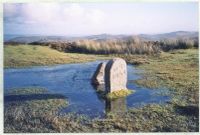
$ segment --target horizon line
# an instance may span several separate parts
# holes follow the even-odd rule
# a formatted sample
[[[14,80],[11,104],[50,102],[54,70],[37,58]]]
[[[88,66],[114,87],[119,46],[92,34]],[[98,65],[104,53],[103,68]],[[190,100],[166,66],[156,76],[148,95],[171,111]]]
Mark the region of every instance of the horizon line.
[[[196,31],[179,30],[175,31],[168,32],[156,33],[150,33],[152,34],[148,33],[143,33],[135,34],[131,33],[133,34],[128,33],[124,34],[126,33],[120,34],[105,33],[95,34],[88,34],[84,35],[78,34],[68,34],[70,35],[62,34],[54,34],[56,35],[50,34],[51,35],[47,34],[25,34],[27,33],[21,34],[8,34],[4,33],[3,35],[15,35],[22,36],[26,35],[31,36],[67,36],[72,37],[87,36],[93,36],[97,35],[95,36],[102,35],[114,35],[112,36],[119,35],[127,35],[125,36],[134,35],[155,35],[164,34],[178,32],[198,32],[196,33],[200,32],[198,30]]]

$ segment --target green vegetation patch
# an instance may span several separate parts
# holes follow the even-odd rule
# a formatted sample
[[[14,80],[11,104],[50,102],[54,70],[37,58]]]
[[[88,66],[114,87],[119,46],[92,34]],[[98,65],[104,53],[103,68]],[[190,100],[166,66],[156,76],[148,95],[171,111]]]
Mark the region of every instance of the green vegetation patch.
[[[34,94],[43,94],[48,93],[48,90],[44,88],[38,87],[25,87],[25,88],[11,89],[5,94],[14,95],[19,95]]]
[[[56,50],[52,49],[47,46],[29,45],[19,45],[15,46],[11,45],[7,45],[5,46],[4,47],[4,68],[9,68],[26,67],[37,66],[54,65],[58,64],[75,63],[87,62],[96,60],[101,59],[105,59],[108,58],[103,55],[92,55],[73,53],[68,53],[60,52]]]
[[[65,96],[58,96],[53,94],[50,96],[46,89],[40,88],[23,88],[19,89],[11,90],[9,94],[4,96],[4,132],[8,133],[19,132],[54,132],[54,128],[50,125],[54,122],[53,118],[54,120],[58,115],[58,110],[68,105],[68,103],[64,97]],[[28,94],[28,99],[27,97]]]
[[[96,128],[97,132],[186,132],[190,131],[191,132],[195,132],[199,131],[198,126],[198,120],[194,116],[198,114],[198,108],[196,107],[192,107],[173,105],[168,104],[166,105],[150,104],[152,105],[147,105],[143,107],[139,108],[130,109],[126,114],[122,115],[115,115],[113,114],[111,118],[94,120],[91,126],[95,130]],[[190,109],[190,113],[187,114],[187,113]]]
[[[109,93],[105,96],[109,99],[114,99],[122,97],[125,97],[129,95],[134,93],[134,91],[132,90],[120,90],[118,91],[114,91],[110,93]]]
[[[172,102],[176,102],[176,104],[178,104],[193,105],[198,106],[199,98],[199,83],[198,54],[198,50],[196,49],[190,49],[186,50],[181,50],[173,51],[169,53],[163,53],[158,57],[151,59],[150,63],[141,65],[137,68],[144,69],[145,72],[142,73],[143,77],[142,79],[136,80],[136,83],[150,88],[155,88],[164,87],[162,86],[169,88],[172,97]]]

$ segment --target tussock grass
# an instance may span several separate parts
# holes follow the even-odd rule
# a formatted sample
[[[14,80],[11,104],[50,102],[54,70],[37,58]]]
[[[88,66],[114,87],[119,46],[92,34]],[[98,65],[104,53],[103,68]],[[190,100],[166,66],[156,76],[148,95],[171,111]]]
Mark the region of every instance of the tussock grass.
[[[198,113],[198,108],[194,108],[192,112],[196,112],[195,113],[188,116],[184,111],[189,110],[189,109],[180,110],[180,106],[170,105],[163,105],[165,106],[154,104],[150,104],[152,105],[147,105],[141,108],[130,109],[126,114],[122,115],[112,115],[112,118],[97,120],[93,121],[92,126],[93,128],[97,130],[97,132],[186,132],[190,131],[191,132],[195,132],[199,131],[197,120],[199,119],[193,119],[195,118],[191,115],[197,115]]]
[[[199,83],[198,77],[199,79],[198,60],[198,50],[196,49],[187,49],[189,50],[184,50],[174,51],[170,53],[162,53],[159,57],[152,59],[152,61],[147,65],[144,64],[139,66],[139,68],[145,69],[145,73],[143,74],[143,78],[136,81],[138,84],[152,88],[157,88],[163,86],[168,87],[171,91],[171,93],[175,93],[172,95],[176,97],[173,99],[177,101],[177,98],[186,97],[178,102],[182,103],[181,104],[184,102],[187,104],[191,104],[198,105],[199,99],[198,95],[199,91],[199,87],[198,83]]]
[[[71,52],[93,54],[153,54],[160,53],[159,45],[157,44],[158,42],[151,41],[153,42],[148,41],[144,41],[137,37],[131,37],[127,39],[118,39],[120,40],[115,39],[102,41],[88,40],[79,40],[72,42],[67,42],[63,43],[57,42],[48,43],[49,46],[54,49],[61,51],[67,52]]]
[[[49,127],[53,121],[49,121],[49,119],[52,119],[57,117],[57,112],[60,108],[65,107],[68,105],[68,104],[64,98],[54,98],[50,97],[50,98],[43,99],[37,100],[39,99],[32,100],[28,100],[24,101],[21,99],[15,98],[18,100],[14,101],[9,101],[5,99],[4,108],[4,132],[8,133],[9,132],[53,132],[53,131],[52,127]],[[10,90],[9,95],[16,96],[27,94],[34,95],[36,98],[38,94],[46,94],[48,93],[46,89],[40,88],[22,88],[20,89]]]
[[[160,48],[164,51],[168,51],[180,49],[185,49],[198,48],[199,46],[199,41],[198,37],[192,38],[186,37],[184,38],[180,38],[166,39],[159,42],[159,44]]]
[[[172,51],[169,53],[163,53],[158,57],[151,58],[150,64],[142,64],[137,67],[146,71],[142,73],[143,78],[135,81],[137,84],[151,88],[159,88],[164,87],[168,88],[170,92],[171,100],[167,106],[159,106],[169,113],[162,116],[165,117],[176,115],[176,120],[170,122],[160,129],[160,130],[173,131],[199,131],[198,127],[199,125],[199,113],[198,115],[199,109],[199,80],[198,49],[190,49],[186,50],[182,50]],[[171,123],[177,123],[177,125],[181,125],[185,127],[177,127]],[[160,122],[166,121],[165,119],[159,118]]]
[[[114,99],[122,97],[125,97],[129,95],[134,93],[134,91],[132,90],[120,90],[118,91],[114,91],[110,93],[109,93],[105,96],[109,99]]]
[[[54,49],[61,51],[67,52],[71,52],[93,54],[128,54],[126,55],[135,54],[140,54],[153,55],[158,54],[162,51],[167,51],[179,49],[183,49],[198,48],[198,37],[192,38],[187,37],[177,38],[172,38],[174,39],[169,38],[164,40],[158,41],[148,41],[136,36],[132,36],[124,39],[120,39],[98,40],[86,40],[88,39],[79,40],[71,42],[54,42],[44,43],[44,45],[47,45]]]
[[[87,123],[87,120],[85,116],[81,116],[73,114],[69,114],[61,115],[58,113],[61,108],[66,107],[67,107],[68,103],[65,98],[60,96],[58,99],[58,97],[54,98],[52,96],[43,99],[25,100],[26,101],[16,98],[18,100],[14,101],[11,101],[5,100],[4,105],[4,132],[7,133],[43,133],[70,132],[81,132],[87,131],[85,127],[82,123]],[[39,93],[39,95],[43,94],[45,95],[50,93],[46,89],[42,88],[36,88],[32,87],[34,88],[23,88],[12,90],[10,91],[9,95],[16,96],[27,94],[33,95],[36,98]]]
[[[101,55],[89,55],[73,53],[63,53],[53,49],[48,48],[50,47],[45,46],[25,45],[21,45],[15,46],[8,45],[4,46],[4,67],[6,68],[15,67],[13,68],[20,67],[27,67],[34,66],[51,65],[68,63],[78,63],[92,61],[99,59],[105,59],[105,56]]]

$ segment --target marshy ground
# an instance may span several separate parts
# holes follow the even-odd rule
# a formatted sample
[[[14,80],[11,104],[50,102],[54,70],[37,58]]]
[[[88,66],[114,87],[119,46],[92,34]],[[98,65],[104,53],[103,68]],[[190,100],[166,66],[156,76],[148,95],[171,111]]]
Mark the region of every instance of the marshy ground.
[[[22,67],[42,65],[47,65],[78,62],[84,62],[99,59],[103,59],[117,56],[125,59],[129,63],[137,65],[137,68],[145,70],[140,74],[144,77],[136,81],[136,83],[143,86],[151,88],[159,88],[166,87],[170,90],[168,94],[173,98],[166,104],[161,105],[157,104],[152,104],[139,108],[132,108],[122,115],[119,115],[110,113],[107,118],[99,119],[91,119],[85,116],[71,114],[59,115],[58,112],[59,109],[67,106],[66,97],[50,93],[47,90],[39,88],[27,88],[15,90],[5,95],[4,110],[4,132],[83,132],[153,132],[157,131],[162,132],[195,132],[199,131],[199,90],[198,49],[190,49],[182,50],[182,49],[166,52],[162,52],[161,54],[153,56],[143,55],[108,55],[110,56],[102,55],[92,55],[64,53],[49,49],[48,47],[34,46],[6,46],[4,49],[4,62],[5,68],[14,67]],[[26,100],[26,96],[30,96],[35,100]],[[17,100],[19,96],[25,100]],[[8,100],[11,95],[13,100]]]

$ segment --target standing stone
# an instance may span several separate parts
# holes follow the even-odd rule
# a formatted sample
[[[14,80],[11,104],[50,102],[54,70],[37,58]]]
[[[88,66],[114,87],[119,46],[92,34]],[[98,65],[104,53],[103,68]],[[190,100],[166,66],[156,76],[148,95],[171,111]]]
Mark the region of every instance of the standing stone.
[[[126,60],[124,60],[120,58],[115,58],[111,60],[107,63],[107,64],[105,68],[105,80],[106,90],[108,93],[111,92],[120,90],[124,90],[128,88],[126,88],[127,80],[127,65],[125,61]]]
[[[99,64],[92,78],[92,84],[98,85],[103,84],[105,83],[104,78],[105,73],[103,72],[105,72],[105,68],[106,64],[107,63],[103,62]]]

